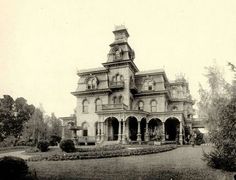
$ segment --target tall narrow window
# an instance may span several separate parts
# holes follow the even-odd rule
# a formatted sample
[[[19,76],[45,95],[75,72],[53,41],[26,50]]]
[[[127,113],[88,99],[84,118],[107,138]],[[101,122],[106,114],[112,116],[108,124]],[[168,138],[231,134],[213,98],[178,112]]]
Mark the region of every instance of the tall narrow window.
[[[88,89],[92,89],[92,80],[91,79],[89,80],[87,85]]]
[[[151,103],[151,112],[156,112],[157,110],[157,104],[155,100],[152,100]]]
[[[83,131],[82,135],[83,133],[83,136],[88,136],[88,123],[86,122],[82,124]]]
[[[102,104],[101,99],[97,99],[95,103],[95,111],[101,111],[102,107]]]
[[[122,104],[123,102],[123,96],[119,96],[119,104]]]
[[[148,81],[145,81],[144,84],[144,90],[148,90]]]
[[[87,84],[87,89],[90,89],[88,90],[92,89],[96,89],[98,84],[97,78],[96,77],[92,77],[88,79]]]
[[[95,89],[96,87],[96,80],[94,79],[92,79],[92,84],[91,82],[92,86],[92,89]]]
[[[138,110],[144,110],[144,105],[143,101],[139,101],[138,106]]]
[[[117,102],[117,97],[115,95],[113,98],[113,104],[116,104]]]
[[[84,100],[82,104],[82,110],[84,113],[88,113],[88,101],[86,100]]]
[[[153,90],[153,81],[149,81],[148,84],[148,90]]]

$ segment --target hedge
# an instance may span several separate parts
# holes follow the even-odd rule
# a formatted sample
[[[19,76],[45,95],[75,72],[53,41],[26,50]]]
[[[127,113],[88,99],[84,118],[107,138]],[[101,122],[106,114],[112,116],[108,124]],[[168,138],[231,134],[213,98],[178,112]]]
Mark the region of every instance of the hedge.
[[[49,161],[55,161],[70,160],[89,159],[106,158],[115,157],[119,157],[137,155],[143,155],[147,154],[158,153],[167,151],[175,149],[178,146],[174,145],[164,145],[162,146],[157,146],[145,147],[137,149],[124,149],[105,151],[91,151],[85,152],[67,153],[61,154],[45,155],[35,156],[28,159],[28,161],[40,161],[44,160]]]

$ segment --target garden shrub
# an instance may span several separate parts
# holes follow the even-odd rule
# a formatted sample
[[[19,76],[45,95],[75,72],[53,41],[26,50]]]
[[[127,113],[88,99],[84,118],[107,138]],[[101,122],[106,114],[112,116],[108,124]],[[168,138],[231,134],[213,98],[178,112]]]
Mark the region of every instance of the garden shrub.
[[[68,153],[73,152],[75,152],[76,149],[75,148],[74,142],[70,139],[64,139],[66,140],[62,140],[60,143],[60,147],[62,150],[63,151]]]
[[[200,145],[204,143],[205,143],[204,138],[204,134],[202,133],[197,129],[196,131],[195,129],[196,137],[195,141],[196,145]]]
[[[59,142],[60,144],[61,138],[61,137],[56,135],[52,135],[51,137],[50,135],[50,139],[49,142],[51,146],[56,146]]]
[[[231,171],[236,171],[236,161],[235,152],[231,152],[231,155],[228,154],[230,153],[225,153],[221,150],[215,149],[214,150],[207,154],[208,153],[204,153],[203,156],[204,156],[203,160],[207,160],[207,163],[208,165],[217,169],[221,169]]]
[[[206,154],[205,152],[204,156],[204,160],[206,160],[208,164],[209,165],[213,167],[230,171],[236,171],[236,145],[235,141],[236,137],[236,127],[235,123],[236,115],[236,97],[235,97],[227,104],[221,105],[223,106],[219,108],[219,116],[217,120],[216,128],[210,131],[210,139],[213,144],[214,144],[213,149],[210,153]]]
[[[0,173],[1,179],[16,180],[16,179],[19,180],[28,179],[30,178],[26,178],[29,173],[28,171],[28,167],[26,163],[23,159],[16,157],[10,156],[6,156],[1,158],[0,159]]]
[[[49,147],[48,149],[49,145],[49,142],[44,140],[40,140],[38,143],[37,147],[41,152],[45,152],[48,151]]]

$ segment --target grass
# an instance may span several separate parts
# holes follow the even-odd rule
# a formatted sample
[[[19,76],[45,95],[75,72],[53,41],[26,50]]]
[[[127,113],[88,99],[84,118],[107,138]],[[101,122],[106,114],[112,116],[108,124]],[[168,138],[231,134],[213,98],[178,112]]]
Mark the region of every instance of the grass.
[[[171,151],[155,154],[138,156],[120,157],[104,159],[77,160],[73,161],[51,161],[27,162],[31,170],[35,169],[39,179],[47,180],[52,179],[62,180],[67,179],[123,179],[121,180],[130,179],[174,179],[172,180],[181,179],[200,179],[219,180],[227,178],[232,180],[233,172],[226,172],[208,167],[205,162],[201,160],[202,154],[202,150],[200,146],[193,148],[184,146]],[[204,147],[205,151],[210,151],[209,147]]]

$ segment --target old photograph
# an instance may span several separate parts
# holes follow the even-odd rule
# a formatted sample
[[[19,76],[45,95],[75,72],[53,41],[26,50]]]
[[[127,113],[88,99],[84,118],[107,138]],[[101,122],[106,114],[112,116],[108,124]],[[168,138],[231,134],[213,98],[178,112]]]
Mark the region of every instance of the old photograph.
[[[204,1],[194,0],[167,1],[159,0],[96,0],[92,1],[80,0],[20,0],[1,0],[0,6],[0,180],[74,180],[78,179],[119,180],[236,180],[236,174],[236,1],[208,0]]]

